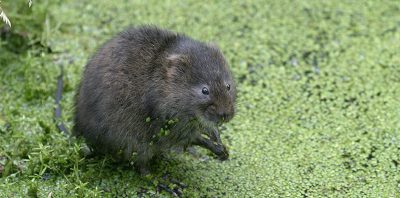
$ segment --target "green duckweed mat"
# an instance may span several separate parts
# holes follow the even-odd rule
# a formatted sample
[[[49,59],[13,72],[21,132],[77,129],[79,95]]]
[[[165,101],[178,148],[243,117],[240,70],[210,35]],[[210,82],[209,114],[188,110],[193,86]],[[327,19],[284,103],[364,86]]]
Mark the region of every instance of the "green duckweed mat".
[[[165,172],[187,185],[183,192],[185,197],[400,197],[400,1],[321,1],[317,0],[251,1],[130,1],[126,0],[106,1],[73,0],[67,1],[33,1],[33,8],[28,8],[25,1],[3,0],[2,6],[13,23],[11,31],[3,27],[0,42],[0,197],[125,197],[143,195],[149,197],[170,197],[167,192],[158,193],[155,186]],[[197,153],[170,154],[154,165],[153,182],[136,174],[128,164],[117,164],[105,157],[85,158],[79,151],[80,141],[71,141],[58,131],[53,120],[54,97],[60,65],[64,65],[63,121],[71,129],[73,112],[73,97],[85,63],[96,48],[116,33],[131,25],[152,24],[186,34],[196,39],[218,43],[230,64],[238,86],[237,115],[224,129],[221,137],[230,149],[230,160],[221,163],[203,149],[197,149]]]

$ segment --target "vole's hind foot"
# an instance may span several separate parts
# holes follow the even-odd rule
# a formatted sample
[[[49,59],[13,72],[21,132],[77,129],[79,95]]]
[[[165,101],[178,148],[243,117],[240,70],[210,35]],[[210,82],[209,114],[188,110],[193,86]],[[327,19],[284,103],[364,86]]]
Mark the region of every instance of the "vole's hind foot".
[[[95,156],[96,156],[96,152],[85,143],[83,143],[80,148],[81,155],[82,153],[84,157],[87,158],[91,158]]]
[[[177,197],[182,197],[182,192],[179,188],[175,187],[171,189],[169,186],[162,183],[159,183],[157,186],[157,192],[159,193],[164,190],[165,191],[171,194],[172,196]]]
[[[150,186],[154,186],[155,187],[158,194],[164,191],[175,197],[182,197],[183,195],[183,190],[188,187],[187,186],[187,185],[173,178],[167,173],[161,177],[161,178],[149,175],[145,177],[147,180]],[[137,192],[138,197],[144,197],[148,194],[148,189],[142,188]]]
[[[138,190],[137,192],[137,196],[138,198],[142,198],[146,196],[148,190],[145,188],[140,188],[139,192]]]
[[[167,172],[162,178],[165,181],[170,184],[168,185],[167,185],[163,183],[158,183],[157,188],[158,192],[160,192],[163,190],[169,193],[173,196],[178,197],[182,197],[183,193],[184,192],[182,192],[184,188],[187,188],[187,185],[171,177],[170,176]]]
[[[163,175],[163,179],[166,180],[167,180],[172,183],[180,187],[181,188],[187,188],[187,185],[181,182],[174,178],[170,177],[171,176],[167,173]]]

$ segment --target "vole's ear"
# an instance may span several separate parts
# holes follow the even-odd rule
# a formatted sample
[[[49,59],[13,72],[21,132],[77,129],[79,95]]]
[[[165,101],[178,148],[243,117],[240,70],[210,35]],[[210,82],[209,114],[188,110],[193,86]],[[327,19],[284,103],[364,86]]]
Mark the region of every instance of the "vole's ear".
[[[169,66],[173,66],[186,65],[189,63],[189,59],[186,55],[180,54],[168,54],[166,57],[167,62]]]
[[[167,66],[166,69],[166,75],[167,79],[172,79],[175,77],[173,76],[178,76],[178,75],[183,73],[184,69],[185,68],[181,66],[185,66],[189,65],[189,59],[186,55],[180,54],[168,54],[166,57]]]

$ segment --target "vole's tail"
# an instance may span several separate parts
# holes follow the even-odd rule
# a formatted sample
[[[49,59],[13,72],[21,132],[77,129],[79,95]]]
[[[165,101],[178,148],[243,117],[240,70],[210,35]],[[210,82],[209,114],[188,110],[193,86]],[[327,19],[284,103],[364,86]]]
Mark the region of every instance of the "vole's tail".
[[[55,118],[54,120],[58,129],[65,134],[65,135],[70,136],[70,134],[68,130],[65,126],[64,123],[61,118],[62,112],[61,102],[63,89],[63,81],[64,69],[63,65],[60,65],[60,68],[61,72],[57,79],[57,89],[55,99],[55,105],[54,114],[55,112],[54,118]]]

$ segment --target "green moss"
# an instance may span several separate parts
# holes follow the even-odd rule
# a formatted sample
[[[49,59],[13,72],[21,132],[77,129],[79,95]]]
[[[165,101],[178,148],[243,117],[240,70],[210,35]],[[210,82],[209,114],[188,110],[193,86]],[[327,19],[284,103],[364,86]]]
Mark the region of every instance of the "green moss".
[[[46,198],[50,193],[56,197],[135,196],[144,189],[146,195],[153,196],[157,193],[153,184],[133,171],[132,166],[117,164],[107,157],[86,158],[79,152],[80,142],[70,141],[57,130],[53,121],[53,100],[60,65],[64,65],[63,119],[68,127],[72,127],[74,88],[78,85],[84,65],[95,49],[112,36],[129,25],[154,24],[187,34],[197,39],[218,43],[231,66],[238,85],[237,116],[222,131],[222,139],[230,149],[230,160],[223,162],[210,158],[205,150],[199,149],[198,155],[172,153],[153,165],[155,181],[161,181],[165,172],[189,185],[183,192],[188,197],[364,197],[400,197],[400,102],[399,97],[400,53],[400,3],[393,1],[264,1],[215,1],[207,3],[199,1],[119,1],[52,1],[34,2],[32,10],[6,9],[13,22],[13,38],[0,38],[0,197],[30,195]],[[28,32],[28,37],[17,37],[22,32]]]
[[[148,116],[145,121],[146,122],[150,122],[151,120],[150,116],[149,118]]]

